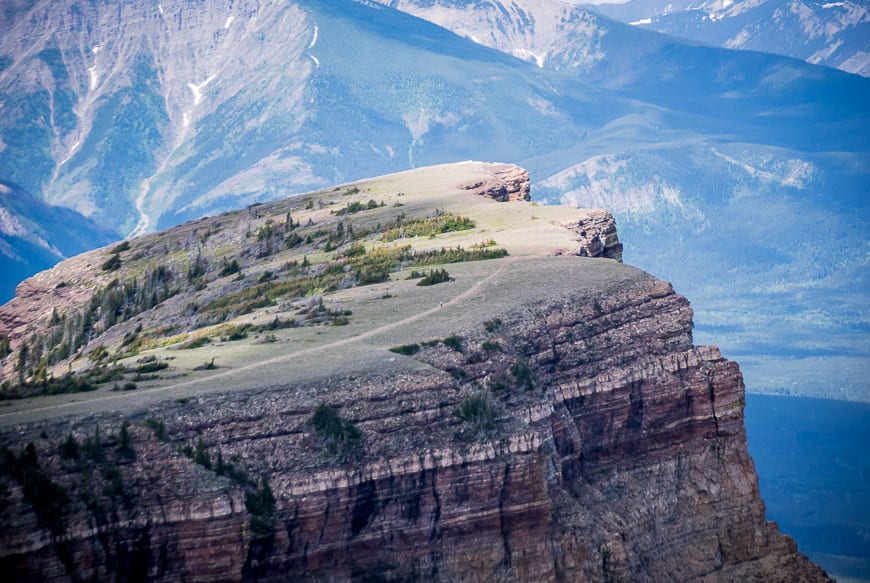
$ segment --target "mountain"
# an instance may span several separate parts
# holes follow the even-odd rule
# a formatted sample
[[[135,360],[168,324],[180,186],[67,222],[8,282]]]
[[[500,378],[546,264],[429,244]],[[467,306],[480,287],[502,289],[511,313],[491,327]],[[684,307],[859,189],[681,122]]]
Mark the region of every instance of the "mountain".
[[[587,7],[591,11],[635,25],[671,35],[729,48],[780,54],[839,69],[864,76],[870,76],[870,11],[866,3],[851,1],[788,0],[752,0],[689,2],[676,2],[656,0],[632,0],[623,4],[606,4]]]
[[[64,576],[74,579],[330,581],[390,580],[421,581],[757,580],[829,581],[766,516],[744,434],[742,375],[715,347],[692,344],[692,307],[669,284],[619,261],[622,251],[611,216],[603,211],[539,205],[529,201],[529,174],[514,165],[467,162],[421,169],[343,185],[189,223],[69,259],[23,283],[27,292],[0,309],[0,326],[19,376],[3,388],[7,402],[0,412],[0,570],[25,580]]]
[[[105,245],[119,238],[118,234],[99,225],[70,209],[49,205],[11,183],[0,182],[0,269],[4,274],[0,286],[0,297],[14,297],[16,284],[34,273],[51,267],[59,261],[95,247]]]
[[[557,2],[390,2],[394,6],[349,1],[149,3],[70,2],[7,6],[1,25],[14,33],[0,37],[0,98],[5,115],[0,118],[0,174],[51,202],[65,205],[126,234],[137,234],[333,183],[435,163],[485,158],[519,163],[530,170],[535,200],[613,208],[632,262],[676,282],[695,302],[699,334],[720,339],[726,354],[741,356],[751,390],[868,399],[867,258],[858,250],[866,247],[868,162],[867,79],[777,56],[704,46],[629,26]]]

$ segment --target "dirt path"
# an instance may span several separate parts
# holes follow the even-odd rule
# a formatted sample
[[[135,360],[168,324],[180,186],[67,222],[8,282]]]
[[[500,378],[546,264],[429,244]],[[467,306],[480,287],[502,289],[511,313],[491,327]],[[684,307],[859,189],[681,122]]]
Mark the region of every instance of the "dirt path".
[[[17,422],[13,418],[49,412],[56,412],[67,408],[116,400],[129,402],[130,398],[134,398],[206,383],[212,384],[218,381],[250,372],[263,367],[279,364],[311,354],[341,347],[362,341],[413,323],[433,315],[447,307],[459,304],[480,293],[483,287],[501,274],[517,258],[507,257],[495,271],[443,304],[431,308],[400,320],[383,325],[354,336],[293,352],[213,374],[209,376],[163,386],[137,390],[135,394],[111,394],[69,402],[0,413],[0,423],[5,425]]]

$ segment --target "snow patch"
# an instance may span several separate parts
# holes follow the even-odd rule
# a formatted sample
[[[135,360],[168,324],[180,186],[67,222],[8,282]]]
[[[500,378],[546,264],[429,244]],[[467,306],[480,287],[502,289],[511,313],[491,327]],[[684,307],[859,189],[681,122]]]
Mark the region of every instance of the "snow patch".
[[[20,221],[10,213],[4,207],[0,207],[0,231],[3,235],[23,237],[27,235],[28,231]]]
[[[86,69],[89,74],[89,91],[93,91],[97,88],[98,82],[97,66],[95,65]]]
[[[97,54],[103,49],[103,46],[101,45],[96,45],[91,48],[91,50],[92,54],[96,55]]]
[[[859,51],[839,65],[839,68],[845,71],[867,77],[870,77],[870,53],[863,51]]]
[[[164,8],[163,10],[162,4],[158,4],[158,10],[161,15],[164,15]]]
[[[797,159],[779,160],[762,160],[770,169],[758,168],[722,153],[714,148],[711,153],[741,169],[749,175],[764,182],[773,183],[802,190],[806,188],[813,177],[815,167],[809,162]]]
[[[539,55],[528,49],[522,48],[515,48],[513,51],[513,55],[523,60],[530,62],[534,62],[539,68],[543,68],[543,67],[547,53],[545,52]]]
[[[541,97],[527,98],[527,103],[533,108],[540,113],[547,116],[558,116],[558,111],[553,104],[553,103]]]
[[[203,95],[202,91],[204,87],[210,83],[217,75],[212,75],[203,82],[199,84],[189,83],[187,85],[193,93],[194,101],[194,106],[197,106],[201,101]]]
[[[737,35],[727,41],[724,45],[725,48],[734,49],[743,47],[750,38],[750,32],[746,29],[742,29]]]
[[[845,2],[834,2],[830,3],[826,3],[821,5],[822,8],[828,9],[832,8],[845,6]]]
[[[645,25],[649,25],[653,22],[651,18],[645,18],[635,21],[628,23],[632,26]]]
[[[311,54],[307,55],[312,59],[318,69],[320,66],[320,62],[318,58]]]
[[[150,215],[146,213],[145,204],[147,196],[150,189],[150,178],[144,181],[139,194],[134,203],[137,212],[140,218],[133,230],[128,235],[128,237],[134,237],[145,234],[149,229],[152,222]]]
[[[314,32],[313,37],[308,47],[309,50],[313,48],[315,46],[318,39],[319,29],[317,25],[315,25],[314,28]]]
[[[817,64],[828,59],[843,45],[843,40],[838,38],[835,42],[817,51],[806,59],[809,63]]]
[[[224,24],[224,30],[228,29],[235,18],[235,16],[231,15],[229,16],[228,16]]]

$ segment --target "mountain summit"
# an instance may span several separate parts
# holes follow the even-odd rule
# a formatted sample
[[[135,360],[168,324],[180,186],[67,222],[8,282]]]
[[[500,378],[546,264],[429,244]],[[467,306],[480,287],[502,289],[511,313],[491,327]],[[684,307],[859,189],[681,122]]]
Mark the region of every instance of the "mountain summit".
[[[71,578],[182,580],[406,580],[421,581],[754,580],[827,581],[827,577],[766,519],[743,427],[743,384],[739,370],[713,347],[692,343],[692,308],[670,285],[620,261],[622,251],[611,215],[603,211],[537,205],[528,200],[529,174],[514,165],[467,162],[412,171],[342,185],[205,219],[78,256],[25,282],[22,295],[0,309],[0,322],[17,380],[4,385],[4,397],[16,397],[0,413],[0,498],[3,502],[0,568],[28,580],[60,573]]]

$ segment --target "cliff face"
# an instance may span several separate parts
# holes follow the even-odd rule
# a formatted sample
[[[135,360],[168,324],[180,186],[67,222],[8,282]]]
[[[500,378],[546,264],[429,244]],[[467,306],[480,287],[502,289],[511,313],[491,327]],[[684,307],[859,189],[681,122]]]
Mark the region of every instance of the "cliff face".
[[[634,268],[585,252],[559,254],[578,233],[557,225],[564,217],[549,224],[564,234],[549,255],[529,250],[551,239],[542,225],[535,243],[523,242],[516,228],[495,233],[513,246],[507,258],[448,265],[453,280],[424,289],[401,277],[368,288],[339,290],[327,300],[353,309],[348,326],[294,329],[268,343],[250,344],[234,362],[224,346],[212,346],[221,369],[183,375],[181,350],[166,377],[133,391],[82,393],[80,402],[42,398],[0,413],[3,440],[0,568],[20,580],[147,577],[154,580],[567,581],[755,580],[814,581],[826,579],[765,516],[743,428],[743,385],[737,365],[722,358],[716,348],[693,346],[691,306],[670,285]],[[479,229],[485,215],[503,227],[509,214],[548,211],[522,202],[499,203],[470,195],[463,186],[477,180],[454,180],[457,196],[438,195],[448,210],[471,198]],[[403,183],[402,212],[412,213],[423,196]],[[438,191],[438,172],[430,170],[421,182]],[[376,192],[383,182],[362,187]]]

